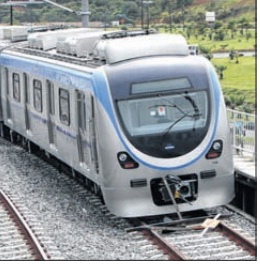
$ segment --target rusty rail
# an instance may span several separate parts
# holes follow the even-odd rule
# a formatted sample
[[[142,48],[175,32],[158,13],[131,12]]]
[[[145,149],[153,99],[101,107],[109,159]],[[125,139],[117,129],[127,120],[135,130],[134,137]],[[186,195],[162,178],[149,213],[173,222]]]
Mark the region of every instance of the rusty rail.
[[[47,254],[45,252],[42,246],[30,228],[13,203],[5,193],[0,189],[0,200],[5,207],[8,212],[16,225],[29,245],[33,256],[35,260],[48,260],[49,258]]]

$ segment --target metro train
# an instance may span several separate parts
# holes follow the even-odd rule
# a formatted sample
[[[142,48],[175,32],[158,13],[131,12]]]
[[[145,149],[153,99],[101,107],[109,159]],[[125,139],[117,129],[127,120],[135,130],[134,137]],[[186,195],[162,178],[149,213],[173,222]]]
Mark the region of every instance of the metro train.
[[[213,66],[209,61],[201,56],[190,56],[187,43],[183,35],[161,34],[151,30],[119,31],[80,30],[70,29],[55,32],[31,33],[25,41],[10,42],[6,41],[0,46],[1,87],[0,116],[1,135],[19,135],[28,145],[35,144],[70,167],[95,186],[95,190],[99,190],[107,207],[113,214],[124,217],[163,215],[199,210],[229,203],[234,197],[234,174],[230,134],[225,105],[220,85]]]

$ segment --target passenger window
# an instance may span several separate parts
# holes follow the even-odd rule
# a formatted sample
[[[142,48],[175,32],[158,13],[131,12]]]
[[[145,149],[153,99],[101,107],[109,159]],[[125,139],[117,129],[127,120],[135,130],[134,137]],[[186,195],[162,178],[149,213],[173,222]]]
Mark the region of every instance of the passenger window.
[[[61,123],[62,123],[68,126],[70,125],[70,102],[69,92],[67,90],[60,88],[59,91],[59,103],[60,115],[60,119]]]
[[[28,74],[24,73],[23,75],[24,87],[25,102],[28,104],[30,103],[30,99],[29,86],[29,78]]]
[[[42,85],[41,81],[37,80],[34,80],[33,83],[33,89],[34,103],[34,107],[38,112],[42,112]]]
[[[6,94],[9,95],[9,72],[8,68],[4,68],[4,74],[3,79],[4,83],[3,88],[5,85],[6,89]]]
[[[19,74],[15,73],[13,73],[13,98],[18,102],[22,101],[21,100],[20,91],[20,78]]]
[[[54,116],[55,114],[55,108],[54,91],[54,84],[48,80],[47,81],[47,88],[48,96],[47,101],[48,99],[48,111],[50,115]]]
[[[77,92],[77,100],[78,116],[78,125],[80,129],[86,130],[87,125],[86,124],[86,109],[85,98],[85,94],[81,93],[82,92]]]

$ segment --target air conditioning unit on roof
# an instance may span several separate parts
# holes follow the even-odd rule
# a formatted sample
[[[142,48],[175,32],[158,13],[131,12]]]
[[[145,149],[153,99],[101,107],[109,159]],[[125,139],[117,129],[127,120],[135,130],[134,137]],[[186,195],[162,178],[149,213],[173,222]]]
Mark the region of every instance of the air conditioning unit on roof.
[[[0,27],[0,40],[9,40],[12,42],[24,41],[27,40],[28,32],[28,28],[25,26],[3,26],[5,27]]]
[[[83,32],[87,32],[91,29],[86,29],[78,28],[76,29],[68,29],[64,30],[50,31],[38,33],[32,33],[28,38],[28,44],[30,48],[46,50],[48,50],[56,48],[58,43],[63,41],[69,36],[73,36],[79,34]]]
[[[79,32],[76,34],[68,36],[66,38],[58,40],[57,45],[57,51],[58,53],[62,53],[79,57],[87,57],[88,55],[92,50],[93,43],[94,43],[98,40],[99,40],[102,35],[102,31],[100,30],[86,29],[82,32]]]
[[[180,35],[164,34],[150,34],[146,35],[139,35],[131,37],[120,38],[112,39],[114,38],[100,40],[96,46],[93,55],[101,60],[105,60],[109,64],[116,63],[122,61],[144,57],[157,56],[185,56],[189,55],[188,45],[184,37]]]

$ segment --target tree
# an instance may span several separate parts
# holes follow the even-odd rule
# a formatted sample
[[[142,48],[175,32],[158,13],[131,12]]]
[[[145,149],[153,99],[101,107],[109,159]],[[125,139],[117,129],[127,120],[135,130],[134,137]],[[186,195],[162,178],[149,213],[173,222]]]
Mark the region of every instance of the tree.
[[[225,33],[223,29],[220,29],[215,32],[214,40],[219,41],[223,41],[225,37]]]
[[[237,65],[239,62],[238,57],[239,59],[239,54],[236,50],[232,49],[231,49],[229,53],[230,60],[233,60],[235,57],[236,60]]]
[[[247,29],[249,26],[250,25],[248,19],[247,18],[243,18],[239,20],[239,25],[241,29],[241,35],[244,35],[244,29]]]
[[[129,1],[122,3],[122,7],[121,10],[122,14],[125,14],[129,19],[134,20],[139,16],[139,10],[137,4],[134,2],[127,2]]]
[[[224,74],[223,73],[227,68],[227,66],[221,65],[214,65],[217,71],[217,72],[219,75],[220,80],[222,80],[224,78]]]
[[[228,22],[227,29],[229,29],[231,32],[231,38],[234,38],[236,31],[236,22],[233,20],[232,20]]]
[[[215,21],[214,25],[213,26],[214,29],[216,30],[221,28],[222,26],[223,28],[223,23],[220,21]]]
[[[246,35],[246,40],[248,41],[252,36],[251,32],[247,32]]]
[[[205,35],[206,30],[208,29],[208,25],[206,21],[204,19],[204,21],[197,23],[197,31],[199,35]]]
[[[195,0],[176,0],[176,4],[177,8],[181,8],[192,4],[194,1]]]
[[[226,99],[227,104],[231,109],[235,109],[235,108],[240,106],[244,104],[245,100],[245,96],[243,95],[235,94],[231,94],[233,95],[229,95]]]
[[[202,54],[204,54],[205,57],[209,60],[211,60],[213,58],[212,49],[213,48],[208,48],[201,45],[199,45],[199,50],[200,50]]]

